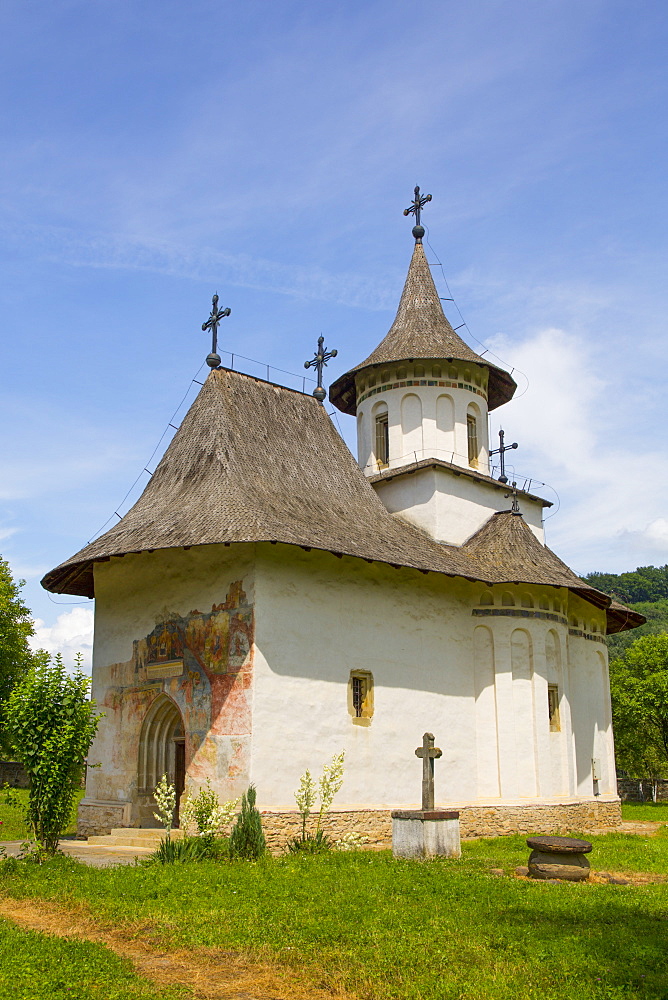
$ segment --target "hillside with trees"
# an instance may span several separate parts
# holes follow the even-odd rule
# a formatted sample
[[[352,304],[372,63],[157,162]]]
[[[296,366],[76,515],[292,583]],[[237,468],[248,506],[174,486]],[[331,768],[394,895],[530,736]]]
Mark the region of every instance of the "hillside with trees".
[[[643,626],[608,637],[613,721],[617,767],[631,777],[652,780],[668,776],[668,565],[639,567],[634,571],[618,574],[594,572],[582,577],[590,584],[643,614],[648,621]]]
[[[651,566],[639,567],[635,570],[619,574],[593,572],[583,576],[584,580],[597,589],[606,593],[643,614],[647,619],[647,623],[635,629],[607,637],[610,659],[622,656],[632,643],[643,636],[668,633],[668,564],[660,567]]]

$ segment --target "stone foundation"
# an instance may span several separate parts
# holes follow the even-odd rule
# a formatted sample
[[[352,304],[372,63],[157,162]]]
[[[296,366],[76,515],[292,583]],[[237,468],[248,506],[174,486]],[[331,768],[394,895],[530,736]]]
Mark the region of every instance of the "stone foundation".
[[[619,800],[609,801],[591,800],[580,802],[520,805],[454,806],[459,812],[461,838],[490,837],[513,834],[566,834],[572,831],[592,834],[609,832],[618,828],[621,822],[621,805]],[[323,830],[334,841],[346,833],[353,832],[368,837],[366,848],[390,849],[392,845],[392,825],[391,810],[351,810],[347,811],[332,811],[323,818]],[[269,849],[274,853],[284,849],[287,842],[301,832],[301,822],[298,812],[262,812],[262,821]],[[309,821],[309,830],[313,827],[315,821]]]
[[[460,814],[461,838],[490,837],[513,834],[567,834],[573,831],[592,834],[609,832],[618,828],[621,822],[621,804],[619,800],[603,801],[593,799],[577,802],[512,805],[452,805]],[[390,849],[392,845],[392,810],[362,810],[330,811],[323,819],[323,830],[333,841],[348,833],[353,832],[368,837],[366,847],[376,849]],[[83,800],[79,807],[77,837],[110,833],[111,829],[131,825],[131,802]],[[276,812],[262,811],[262,821],[268,846],[272,853],[281,853],[289,841],[301,833],[301,818],[296,811]],[[310,817],[308,827],[311,831],[315,825],[315,817]]]
[[[90,836],[108,834],[113,829],[130,826],[132,804],[128,802],[91,800],[84,798],[79,804],[77,820],[77,839],[84,839]]]

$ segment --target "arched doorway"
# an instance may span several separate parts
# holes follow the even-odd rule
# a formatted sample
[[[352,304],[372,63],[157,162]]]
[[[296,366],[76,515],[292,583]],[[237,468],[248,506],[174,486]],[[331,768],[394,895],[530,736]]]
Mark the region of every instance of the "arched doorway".
[[[141,827],[155,827],[160,825],[153,815],[155,810],[154,789],[164,774],[176,788],[175,826],[178,824],[179,801],[185,786],[185,730],[182,716],[176,703],[165,694],[160,694],[151,705],[145,717],[140,734],[138,765],[139,818]]]

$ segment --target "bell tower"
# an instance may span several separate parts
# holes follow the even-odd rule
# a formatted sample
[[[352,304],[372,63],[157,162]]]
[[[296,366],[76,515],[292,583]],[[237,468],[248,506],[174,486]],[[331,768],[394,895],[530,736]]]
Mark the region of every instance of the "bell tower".
[[[412,232],[415,243],[396,317],[384,339],[364,361],[340,377],[330,388],[330,399],[339,409],[357,417],[358,463],[389,510],[427,530],[438,541],[461,544],[494,512],[508,508],[505,485],[489,477],[488,412],[511,400],[517,386],[510,374],[477,354],[461,339],[444,314],[422,243],[425,232],[420,220],[421,211],[431,198],[416,187],[413,201],[405,213],[417,217]],[[523,494],[534,516],[527,510],[525,517],[542,539],[542,506],[545,502]]]

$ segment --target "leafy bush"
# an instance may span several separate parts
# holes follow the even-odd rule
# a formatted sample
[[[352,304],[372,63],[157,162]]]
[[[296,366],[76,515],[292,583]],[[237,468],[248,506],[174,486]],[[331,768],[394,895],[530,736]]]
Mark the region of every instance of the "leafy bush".
[[[235,815],[238,800],[231,800],[221,804],[217,794],[211,787],[210,780],[208,778],[206,784],[199,789],[197,795],[187,797],[180,810],[181,826],[185,833],[211,841],[221,837],[223,833],[227,831]]]
[[[287,845],[287,849],[289,853],[315,854],[321,854],[332,850],[332,842],[322,830],[318,830],[315,834],[302,834],[289,841]]]
[[[193,862],[204,860],[217,860],[227,855],[227,841],[220,840],[220,849],[216,850],[215,845],[207,840],[196,837],[186,837],[173,839],[168,835],[162,839],[158,848],[147,860],[151,863],[167,864]]]
[[[38,654],[34,665],[12,690],[4,709],[5,731],[18,760],[22,763],[30,779],[27,815],[27,822],[32,838],[48,855],[56,852],[61,833],[68,827],[83,776],[86,756],[96,732],[100,717],[94,714],[94,704],[88,697],[90,681],[78,668],[73,675],[67,674],[59,654],[52,662],[48,654]]]
[[[266,849],[266,842],[262,827],[261,816],[256,807],[256,788],[251,784],[241,800],[241,810],[231,834],[230,841],[230,857],[251,860],[256,860],[264,854]]]

